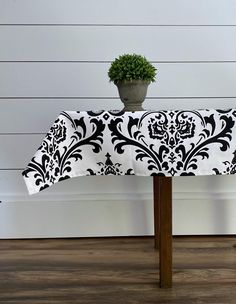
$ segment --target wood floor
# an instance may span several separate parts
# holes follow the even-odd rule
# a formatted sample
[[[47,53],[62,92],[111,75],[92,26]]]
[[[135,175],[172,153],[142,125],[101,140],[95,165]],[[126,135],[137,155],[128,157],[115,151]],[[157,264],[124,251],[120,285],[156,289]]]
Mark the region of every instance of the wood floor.
[[[236,304],[236,237],[175,237],[173,244],[173,289],[159,289],[158,284],[158,253],[153,246],[154,240],[150,237],[134,237],[132,238],[111,238],[28,240],[0,240],[0,303],[49,304],[68,304],[73,303],[94,304],[159,303],[190,304],[194,303],[231,304]]]

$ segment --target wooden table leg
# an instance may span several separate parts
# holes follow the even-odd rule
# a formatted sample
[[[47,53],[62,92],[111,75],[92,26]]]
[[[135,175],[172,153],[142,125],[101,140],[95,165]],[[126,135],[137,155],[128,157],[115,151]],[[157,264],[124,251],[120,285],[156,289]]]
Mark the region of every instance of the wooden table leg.
[[[159,176],[153,176],[153,186],[154,204],[154,246],[157,250],[159,248],[160,232],[160,181],[161,177]]]
[[[172,177],[162,177],[154,176],[154,206],[155,236],[155,246],[157,245],[159,248],[159,257],[160,279],[160,287],[167,288],[172,286]],[[155,192],[158,191],[159,195]],[[158,220],[159,224],[156,222]]]

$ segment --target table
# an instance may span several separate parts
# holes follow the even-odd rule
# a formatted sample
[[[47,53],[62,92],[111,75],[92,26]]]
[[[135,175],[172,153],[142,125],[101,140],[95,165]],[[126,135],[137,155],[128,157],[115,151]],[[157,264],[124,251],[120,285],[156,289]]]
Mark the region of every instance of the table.
[[[154,200],[155,246],[159,248],[160,276],[160,287],[171,287],[172,283],[172,176],[212,175],[235,174],[236,154],[236,127],[235,123],[236,109],[217,110],[213,109],[199,110],[146,111],[134,112],[112,111],[90,111],[86,112],[72,111],[62,111],[46,135],[42,143],[26,168],[22,173],[30,195],[36,193],[60,181],[77,176],[100,175],[128,175],[153,176],[154,194]]]

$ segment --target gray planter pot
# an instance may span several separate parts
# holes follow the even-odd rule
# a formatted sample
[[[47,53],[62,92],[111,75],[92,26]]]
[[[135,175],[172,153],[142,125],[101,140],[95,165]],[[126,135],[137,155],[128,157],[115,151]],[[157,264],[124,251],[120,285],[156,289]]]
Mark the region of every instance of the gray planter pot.
[[[148,85],[151,83],[149,81],[135,80],[131,81],[127,81],[121,82],[116,83],[121,101],[124,103],[124,111],[143,111],[142,103],[143,103],[146,97]]]

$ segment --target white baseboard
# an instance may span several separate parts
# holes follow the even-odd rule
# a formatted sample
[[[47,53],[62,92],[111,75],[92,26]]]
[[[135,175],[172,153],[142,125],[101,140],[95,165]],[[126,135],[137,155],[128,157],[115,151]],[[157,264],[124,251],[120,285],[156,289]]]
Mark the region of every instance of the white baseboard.
[[[151,192],[137,193],[132,192],[126,193],[66,193],[62,194],[44,193],[38,195],[29,196],[27,195],[5,194],[1,196],[2,203],[0,205],[0,238],[32,238],[55,237],[81,237],[104,236],[149,235],[153,235],[153,204]],[[181,192],[173,192],[173,234],[178,235],[211,234],[236,234],[236,228],[235,217],[236,211],[236,192],[225,192],[221,191],[217,192],[210,191],[206,192]]]

